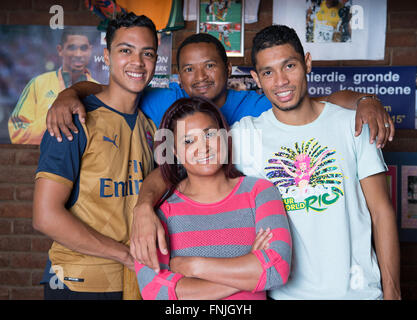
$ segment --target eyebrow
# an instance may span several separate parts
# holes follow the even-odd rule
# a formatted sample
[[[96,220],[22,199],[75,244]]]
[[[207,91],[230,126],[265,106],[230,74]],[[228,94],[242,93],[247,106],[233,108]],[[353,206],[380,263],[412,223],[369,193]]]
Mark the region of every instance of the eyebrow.
[[[206,133],[210,130],[214,129],[216,130],[220,130],[220,129],[214,126],[210,126],[212,127],[208,127],[202,130],[205,134]],[[187,134],[182,137],[183,138],[189,137],[194,135],[191,134]]]
[[[213,62],[217,63],[217,61],[213,59],[208,59],[210,60],[204,60],[206,61],[200,62],[203,63]],[[191,63],[187,64],[184,64],[181,68],[188,66],[190,66],[196,64],[200,64],[200,63],[196,63],[192,64]]]
[[[300,61],[300,59],[295,56],[291,56],[286,59],[282,61],[281,65],[284,65],[290,61],[295,60]],[[264,67],[259,69],[259,72],[269,69],[271,69],[271,66],[266,66]]]
[[[130,48],[136,48],[135,46],[129,43],[123,42],[118,44],[114,47],[125,46],[126,46]],[[156,51],[157,50],[153,47],[144,47],[140,49],[143,50],[152,50]]]

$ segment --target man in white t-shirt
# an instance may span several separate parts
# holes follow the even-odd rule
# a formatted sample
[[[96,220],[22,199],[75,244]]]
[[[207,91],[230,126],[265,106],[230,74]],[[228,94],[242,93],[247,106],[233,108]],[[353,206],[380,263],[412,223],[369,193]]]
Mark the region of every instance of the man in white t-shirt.
[[[285,286],[270,292],[270,298],[279,299],[400,299],[399,266],[399,246],[395,214],[389,199],[385,174],[386,168],[381,151],[373,144],[369,144],[369,129],[365,127],[361,136],[355,137],[354,117],[356,113],[327,102],[316,102],[308,96],[306,75],[311,69],[311,57],[309,53],[305,55],[299,39],[294,30],[285,26],[274,25],[261,30],[253,39],[252,58],[255,70],[252,75],[274,107],[257,117],[246,117],[233,125],[234,162],[244,174],[266,178],[275,184],[281,192],[289,218],[293,241],[293,263],[289,281]]]

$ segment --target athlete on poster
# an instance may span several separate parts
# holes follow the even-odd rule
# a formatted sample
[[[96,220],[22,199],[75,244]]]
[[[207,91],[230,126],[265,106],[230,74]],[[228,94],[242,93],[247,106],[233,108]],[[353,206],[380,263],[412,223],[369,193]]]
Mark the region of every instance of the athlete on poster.
[[[216,37],[224,46],[229,57],[239,57],[243,56],[244,44],[243,38],[244,32],[243,14],[244,10],[244,0],[202,0],[197,2],[197,17],[197,33],[208,33]]]

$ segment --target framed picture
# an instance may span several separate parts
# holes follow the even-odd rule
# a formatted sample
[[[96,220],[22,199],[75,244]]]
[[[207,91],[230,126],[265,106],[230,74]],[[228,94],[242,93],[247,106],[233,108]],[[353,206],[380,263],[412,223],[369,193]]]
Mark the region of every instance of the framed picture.
[[[394,208],[396,210],[399,235],[400,241],[411,242],[417,242],[417,152],[384,152],[383,153],[385,161],[388,167],[387,178],[389,186],[389,190]],[[410,151],[415,149],[411,146],[410,146]]]
[[[208,33],[219,39],[224,46],[228,57],[244,57],[244,0],[197,0],[197,33]]]
[[[401,228],[408,228],[417,229],[417,166],[402,166],[402,179],[401,183],[402,193],[402,208],[401,217],[402,215],[401,224]]]

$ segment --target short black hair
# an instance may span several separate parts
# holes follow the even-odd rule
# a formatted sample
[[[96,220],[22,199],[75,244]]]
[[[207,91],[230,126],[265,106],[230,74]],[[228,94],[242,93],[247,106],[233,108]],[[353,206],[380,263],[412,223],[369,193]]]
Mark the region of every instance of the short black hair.
[[[122,13],[117,15],[114,19],[110,20],[107,27],[106,36],[107,49],[110,51],[111,44],[113,40],[116,30],[122,27],[127,27],[125,28],[134,27],[145,27],[151,30],[153,34],[155,39],[156,48],[157,50],[158,44],[157,33],[155,25],[152,20],[147,17],[143,15],[138,16],[132,12],[127,13]]]
[[[180,54],[183,48],[187,45],[195,43],[210,43],[214,44],[219,55],[224,63],[224,64],[227,69],[228,60],[226,52],[224,47],[220,41],[215,37],[207,33],[198,33],[190,36],[185,39],[180,45],[177,51],[177,56],[176,54],[178,70],[180,72],[179,61]]]
[[[92,43],[92,36],[91,32],[86,31],[76,27],[65,27],[62,33],[60,41],[60,45],[63,46],[65,46],[64,45],[68,39],[68,37],[72,35],[76,35],[85,36],[88,40],[91,45]]]
[[[252,62],[253,65],[256,69],[256,56],[259,51],[278,45],[290,44],[295,50],[295,51],[301,55],[303,62],[304,60],[304,50],[300,40],[294,29],[284,25],[273,25],[265,28],[258,32],[254,37],[253,42],[251,54]]]

